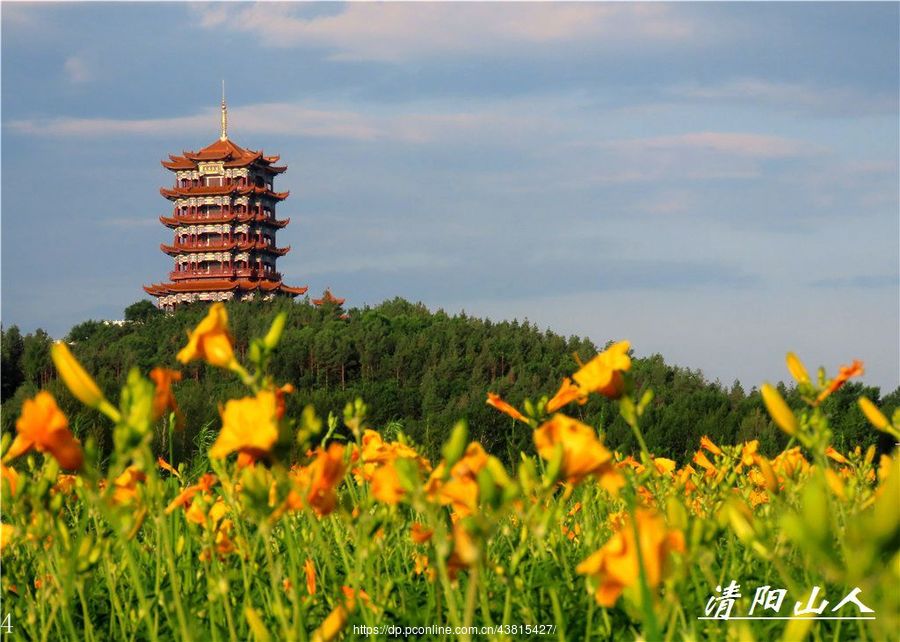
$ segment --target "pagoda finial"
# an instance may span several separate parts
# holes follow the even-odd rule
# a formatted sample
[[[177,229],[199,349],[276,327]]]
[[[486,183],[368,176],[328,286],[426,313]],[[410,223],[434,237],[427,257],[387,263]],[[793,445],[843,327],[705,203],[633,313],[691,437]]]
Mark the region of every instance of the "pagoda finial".
[[[227,132],[227,107],[225,95],[225,82],[223,78],[222,83],[222,91],[221,114],[221,129],[220,140],[224,141],[228,139]]]

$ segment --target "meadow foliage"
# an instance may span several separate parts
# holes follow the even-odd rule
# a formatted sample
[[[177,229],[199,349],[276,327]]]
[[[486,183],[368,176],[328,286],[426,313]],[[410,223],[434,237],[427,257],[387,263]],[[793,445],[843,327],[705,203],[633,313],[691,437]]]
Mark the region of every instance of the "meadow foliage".
[[[182,371],[157,365],[147,376],[131,368],[115,405],[63,342],[49,349],[56,370],[71,395],[106,418],[112,449],[102,453],[94,439],[77,440],[54,395],[42,390],[23,402],[14,434],[2,437],[2,611],[0,619],[25,640],[330,640],[355,637],[353,626],[450,626],[457,632],[433,638],[510,640],[525,637],[511,626],[539,626],[544,639],[747,640],[888,639],[900,629],[900,461],[896,450],[878,454],[874,446],[836,448],[827,403],[864,371],[860,362],[811,377],[798,357],[788,353],[787,366],[798,385],[790,404],[775,386],[762,385],[761,400],[786,441],[779,453],[766,455],[755,438],[728,445],[700,435],[689,462],[652,454],[642,424],[655,402],[652,389],[636,385],[628,341],[614,343],[574,369],[547,393],[512,404],[495,391],[484,391],[487,405],[508,418],[505,429],[525,436],[526,445],[511,464],[489,453],[463,420],[447,427],[439,455],[431,458],[403,430],[380,431],[363,399],[349,401],[341,416],[320,417],[312,405],[291,403],[299,391],[271,376],[286,325],[286,312],[278,313],[267,332],[237,352],[224,305],[213,304],[176,355],[182,370],[199,361],[228,373],[243,390],[218,403],[219,425],[198,463],[176,459],[174,444],[193,418],[178,405],[173,390],[182,384]],[[784,590],[783,616],[824,600],[872,620],[765,620],[705,619],[734,592],[734,613],[755,609],[756,586]],[[601,426],[587,424],[577,410],[598,397],[613,406],[633,437],[634,451],[625,451]],[[857,404],[873,430],[900,441],[900,411],[888,415],[865,396]]]

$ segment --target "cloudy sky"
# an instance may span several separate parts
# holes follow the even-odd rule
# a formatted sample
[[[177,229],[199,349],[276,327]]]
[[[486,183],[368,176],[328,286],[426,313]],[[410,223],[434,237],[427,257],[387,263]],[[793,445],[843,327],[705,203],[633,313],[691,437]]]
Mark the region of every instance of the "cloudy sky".
[[[729,383],[737,377],[748,386],[784,377],[783,354],[793,348],[812,366],[866,360],[868,382],[894,388],[900,378],[900,249],[898,61],[900,4],[218,4],[2,4],[2,322],[59,335],[86,318],[121,318],[123,307],[145,296],[140,285],[163,280],[172,263],[157,247],[172,238],[156,217],[170,211],[157,190],[172,178],[158,163],[170,153],[201,148],[217,138],[220,79],[227,80],[231,139],[244,146],[280,154],[290,168],[276,186],[292,192],[278,213],[293,218],[278,240],[294,250],[278,263],[289,284],[332,289],[356,307],[396,296],[493,318],[525,318],[560,332],[588,335],[598,342],[629,337],[640,355],[655,353]]]

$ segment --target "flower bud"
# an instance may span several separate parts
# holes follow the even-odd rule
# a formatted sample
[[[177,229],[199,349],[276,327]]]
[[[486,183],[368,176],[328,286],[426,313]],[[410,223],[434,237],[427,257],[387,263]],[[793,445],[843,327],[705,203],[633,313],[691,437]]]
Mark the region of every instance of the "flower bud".
[[[761,394],[766,407],[773,420],[783,431],[789,435],[795,435],[798,429],[797,419],[779,392],[772,386],[768,384],[764,384],[761,388]]]
[[[858,401],[859,406],[869,422],[877,429],[883,431],[890,425],[890,423],[886,416],[879,410],[875,404],[865,397],[860,397]]]
[[[60,376],[72,394],[86,405],[92,408],[98,408],[106,400],[96,383],[75,358],[65,343],[57,340],[51,348],[51,357]]]
[[[787,352],[786,359],[787,367],[790,373],[799,384],[811,382],[810,381],[809,375],[804,365],[796,355],[792,352]]]
[[[287,312],[282,312],[277,315],[263,341],[264,345],[267,350],[273,350],[278,344],[286,323],[287,316]]]

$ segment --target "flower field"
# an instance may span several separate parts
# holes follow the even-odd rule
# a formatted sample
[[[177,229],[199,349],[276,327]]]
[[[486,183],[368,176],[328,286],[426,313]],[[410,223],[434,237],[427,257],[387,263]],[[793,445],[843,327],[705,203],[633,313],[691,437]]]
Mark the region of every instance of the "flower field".
[[[4,437],[2,477],[2,599],[0,627],[13,640],[273,640],[396,639],[501,640],[890,640],[900,628],[900,456],[871,449],[836,451],[822,402],[852,378],[863,374],[862,363],[811,374],[793,353],[786,361],[805,405],[791,408],[776,388],[765,384],[761,393],[771,418],[791,439],[783,453],[765,457],[755,440],[727,446],[697,434],[697,453],[686,463],[655,456],[645,447],[640,418],[655,399],[632,380],[629,342],[618,342],[586,362],[545,396],[515,407],[487,390],[487,403],[510,417],[509,430],[528,432],[534,447],[510,467],[469,439],[465,422],[448,427],[440,461],[428,461],[402,433],[387,436],[368,423],[365,402],[349,403],[342,416],[319,417],[310,405],[297,417],[285,412],[285,399],[296,392],[267,374],[286,320],[278,314],[267,335],[253,340],[242,364],[235,353],[224,306],[215,303],[177,355],[182,365],[197,360],[231,372],[246,388],[246,396],[220,402],[221,426],[203,456],[192,462],[172,461],[172,439],[189,421],[174,399],[181,373],[161,366],[146,375],[134,369],[114,406],[62,342],[52,346],[53,363],[72,395],[107,418],[114,451],[107,457],[74,437],[66,417],[47,391],[25,402],[13,437]],[[641,449],[622,453],[604,439],[603,426],[589,426],[574,417],[591,394],[614,399]],[[864,396],[858,404],[874,429],[900,440],[900,411],[888,418]]]

